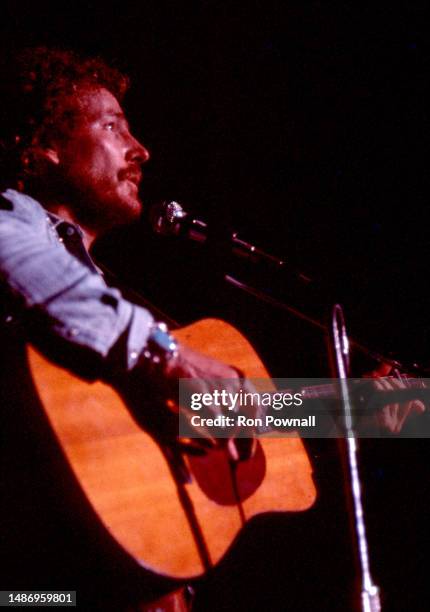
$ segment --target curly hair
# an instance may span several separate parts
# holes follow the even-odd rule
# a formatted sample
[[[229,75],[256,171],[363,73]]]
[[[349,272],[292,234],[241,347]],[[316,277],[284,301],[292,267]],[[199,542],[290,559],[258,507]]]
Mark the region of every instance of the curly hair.
[[[0,94],[2,102],[0,110],[0,150],[1,184],[15,184],[25,179],[26,174],[23,162],[25,152],[36,140],[40,143],[46,142],[52,133],[60,133],[71,121],[70,104],[68,110],[65,101],[81,89],[104,87],[121,102],[129,84],[128,77],[98,58],[84,58],[72,51],[40,47],[25,49],[11,62],[2,62],[0,85]]]

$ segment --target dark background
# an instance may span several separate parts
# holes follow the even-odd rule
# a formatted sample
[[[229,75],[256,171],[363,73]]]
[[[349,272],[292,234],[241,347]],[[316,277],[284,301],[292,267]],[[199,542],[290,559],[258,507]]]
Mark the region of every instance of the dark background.
[[[208,249],[146,234],[145,224],[119,231],[99,247],[101,257],[132,285],[179,322],[213,313],[233,321],[251,336],[275,374],[305,376],[326,373],[324,341],[320,333],[296,319],[223,286],[222,276],[228,269],[323,321],[334,299],[343,302],[351,333],[365,343],[405,362],[429,363],[428,220],[426,181],[428,109],[423,92],[429,59],[424,43],[426,14],[424,1],[389,4],[255,1],[241,2],[178,2],[170,4],[154,0],[142,2],[81,3],[68,7],[21,2],[2,5],[0,48],[7,50],[38,44],[70,47],[87,54],[99,54],[130,74],[133,86],[125,103],[133,128],[153,155],[144,170],[142,195],[146,204],[173,197],[213,225]],[[426,441],[387,441],[363,444],[372,544],[375,550],[375,572],[384,589],[389,609],[427,609],[424,587],[425,548],[429,453]],[[283,276],[230,261],[224,239],[230,227],[316,279],[311,288],[300,285],[292,272]],[[339,583],[339,568],[327,552],[331,545],[310,545],[307,551],[324,570],[322,579]],[[342,506],[337,502],[325,517],[336,525]],[[216,586],[207,590],[216,610],[222,590]],[[320,518],[311,519],[312,538],[325,522]],[[267,609],[278,609],[273,602],[283,593],[278,585]],[[333,475],[327,487],[342,488]],[[272,554],[262,551],[266,570]],[[313,576],[310,563],[301,572]],[[333,540],[345,538],[333,531]]]

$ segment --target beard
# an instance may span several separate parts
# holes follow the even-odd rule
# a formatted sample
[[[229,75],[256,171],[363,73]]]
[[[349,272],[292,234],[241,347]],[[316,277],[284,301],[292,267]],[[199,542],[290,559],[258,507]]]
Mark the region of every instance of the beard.
[[[94,233],[100,234],[120,225],[126,225],[135,221],[140,217],[142,210],[142,203],[140,199],[137,186],[129,181],[120,179],[117,183],[102,180],[98,182],[93,180],[86,185],[81,182],[78,184],[67,181],[61,187],[61,201],[69,208],[79,225],[90,230]]]

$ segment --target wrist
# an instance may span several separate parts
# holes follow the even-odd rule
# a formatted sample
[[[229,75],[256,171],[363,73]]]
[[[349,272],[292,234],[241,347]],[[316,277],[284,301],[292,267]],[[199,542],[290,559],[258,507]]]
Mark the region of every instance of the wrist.
[[[148,336],[146,346],[142,352],[143,359],[150,365],[156,368],[166,369],[177,359],[179,351],[179,345],[177,341],[169,331],[166,324],[161,322],[154,322],[151,327]]]

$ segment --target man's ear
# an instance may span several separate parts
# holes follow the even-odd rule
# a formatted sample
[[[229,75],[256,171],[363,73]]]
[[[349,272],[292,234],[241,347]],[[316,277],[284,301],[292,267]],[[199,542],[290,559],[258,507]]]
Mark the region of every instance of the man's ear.
[[[59,156],[57,150],[53,147],[44,147],[40,145],[32,145],[25,150],[22,155],[22,163],[25,169],[26,173],[34,176],[44,174],[50,167],[59,165]]]
[[[59,164],[59,156],[57,150],[54,148],[44,148],[40,147],[40,150],[39,155],[43,156],[47,162],[51,162],[52,164],[57,165]]]

